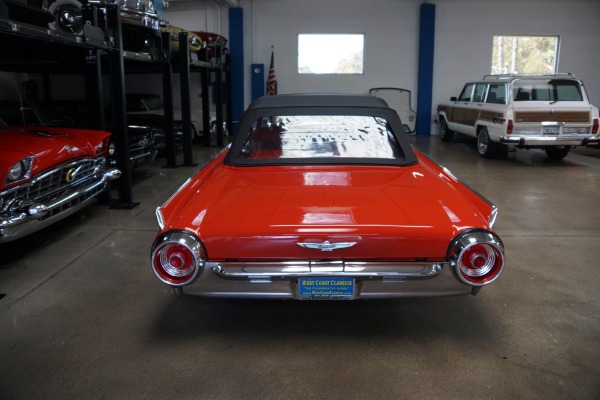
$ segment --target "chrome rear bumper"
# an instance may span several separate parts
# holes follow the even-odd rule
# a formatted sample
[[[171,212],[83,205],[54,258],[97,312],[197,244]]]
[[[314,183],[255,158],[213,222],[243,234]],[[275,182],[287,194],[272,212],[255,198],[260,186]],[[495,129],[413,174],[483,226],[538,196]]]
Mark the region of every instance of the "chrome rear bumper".
[[[504,144],[511,144],[521,148],[532,147],[563,146],[583,146],[600,143],[600,137],[596,135],[581,137],[583,135],[522,135],[514,135],[500,136],[500,142]]]
[[[195,281],[188,285],[174,288],[176,295],[194,295],[212,297],[299,299],[298,279],[306,277],[342,277],[355,279],[355,288],[354,299],[448,296],[456,295],[475,294],[478,290],[459,281],[447,263],[375,262],[318,262],[240,263],[236,262],[220,263],[206,263],[203,270]]]

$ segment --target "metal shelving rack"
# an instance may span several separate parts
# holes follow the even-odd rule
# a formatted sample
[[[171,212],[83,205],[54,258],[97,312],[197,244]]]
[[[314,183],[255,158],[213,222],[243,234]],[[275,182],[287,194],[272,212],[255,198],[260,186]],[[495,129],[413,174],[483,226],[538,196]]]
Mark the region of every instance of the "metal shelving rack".
[[[206,52],[200,61],[191,61],[187,51],[180,51],[179,57],[172,58],[168,33],[161,33],[160,46],[148,54],[128,51],[123,49],[123,35],[119,5],[107,5],[101,10],[96,6],[86,6],[83,11],[84,29],[80,36],[11,20],[3,0],[0,0],[0,50],[4,55],[0,60],[0,71],[36,73],[42,74],[46,99],[50,98],[50,84],[46,84],[49,73],[85,74],[86,92],[96,118],[95,126],[105,130],[103,80],[104,74],[109,76],[113,117],[112,135],[116,146],[117,165],[122,174],[117,183],[118,199],[104,199],[110,202],[113,208],[134,208],[138,203],[134,202],[129,154],[126,105],[125,73],[160,73],[162,77],[165,125],[167,167],[176,167],[175,135],[173,129],[173,110],[172,79],[173,69],[180,73],[184,135],[184,166],[193,166],[192,153],[191,112],[189,78],[191,72],[201,72],[203,124],[206,139],[203,145],[210,146],[209,83],[209,72],[216,72],[215,96],[217,105],[217,146],[224,146],[222,102],[223,104],[223,74],[227,70],[221,58],[224,49],[218,48],[216,62],[209,62]],[[187,32],[180,32],[180,49],[187,49]],[[105,29],[99,28],[99,12],[105,13]]]

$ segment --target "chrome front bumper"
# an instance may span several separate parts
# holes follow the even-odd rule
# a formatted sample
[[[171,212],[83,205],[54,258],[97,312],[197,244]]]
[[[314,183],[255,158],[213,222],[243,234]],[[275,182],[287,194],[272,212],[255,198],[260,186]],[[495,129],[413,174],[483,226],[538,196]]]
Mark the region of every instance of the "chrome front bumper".
[[[177,295],[194,295],[212,297],[289,299],[299,299],[298,279],[306,277],[342,277],[355,279],[354,299],[448,296],[472,294],[476,294],[478,290],[459,281],[452,270],[450,264],[445,262],[436,263],[386,262],[338,262],[240,263],[236,262],[220,263],[206,263],[203,270],[193,283],[185,286],[173,288]]]
[[[96,179],[89,183],[83,186],[68,190],[61,196],[45,204],[34,203],[23,209],[0,211],[0,243],[12,241],[20,238],[42,229],[73,214],[88,205],[96,201],[98,195],[106,189],[109,181],[119,178],[121,174],[119,170],[114,168],[110,168],[96,172]]]
[[[584,135],[571,134],[567,135],[525,135],[513,134],[513,135],[500,136],[500,142],[504,144],[510,144],[515,145],[520,148],[535,147],[562,146],[585,146],[600,143],[600,137],[597,135],[580,137]]]
[[[152,148],[142,152],[134,154],[130,156],[130,167],[137,167],[147,162],[153,162],[158,152],[157,148]]]

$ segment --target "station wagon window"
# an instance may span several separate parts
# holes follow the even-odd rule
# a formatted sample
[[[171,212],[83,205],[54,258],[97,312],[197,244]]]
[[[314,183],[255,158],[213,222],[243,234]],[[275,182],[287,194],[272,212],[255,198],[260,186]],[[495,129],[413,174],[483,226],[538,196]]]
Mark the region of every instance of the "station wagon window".
[[[528,81],[522,80],[516,81],[513,85],[513,101],[583,101],[583,96],[579,82],[575,80],[557,79],[549,79],[551,80]]]
[[[306,159],[310,163],[311,159],[319,158],[340,159],[361,159],[365,158],[393,160],[398,159],[404,159],[404,154],[389,125],[384,118],[368,116],[324,115],[296,115],[292,116],[260,117],[248,131],[240,152],[235,159],[242,160],[289,159]]]
[[[458,100],[466,102],[470,102],[475,84],[473,83],[470,83],[466,84],[462,91]]]
[[[506,84],[490,84],[487,98],[485,103],[500,104],[506,104]]]
[[[485,95],[485,91],[486,91],[488,85],[483,83],[478,83],[475,87],[475,92],[473,98],[473,102],[482,102]]]

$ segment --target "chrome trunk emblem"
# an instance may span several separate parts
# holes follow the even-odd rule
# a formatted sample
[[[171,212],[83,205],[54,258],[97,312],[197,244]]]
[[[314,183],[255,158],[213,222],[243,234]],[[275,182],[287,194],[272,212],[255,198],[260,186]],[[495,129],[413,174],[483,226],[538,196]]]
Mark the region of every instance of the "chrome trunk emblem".
[[[297,242],[297,245],[304,248],[313,249],[318,249],[324,252],[330,252],[334,250],[339,249],[347,248],[355,246],[358,242],[348,242],[332,243],[328,241],[325,241],[321,243],[313,243]]]

